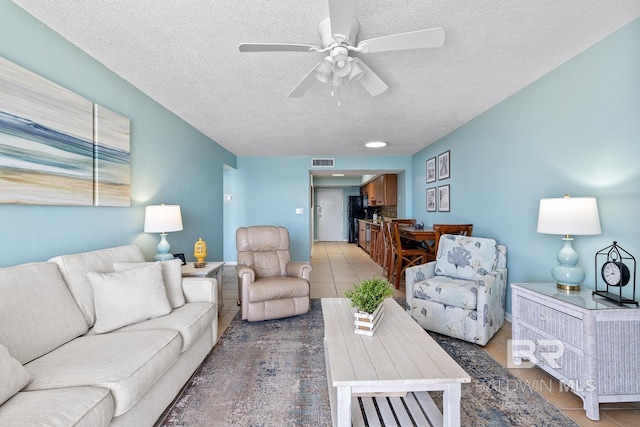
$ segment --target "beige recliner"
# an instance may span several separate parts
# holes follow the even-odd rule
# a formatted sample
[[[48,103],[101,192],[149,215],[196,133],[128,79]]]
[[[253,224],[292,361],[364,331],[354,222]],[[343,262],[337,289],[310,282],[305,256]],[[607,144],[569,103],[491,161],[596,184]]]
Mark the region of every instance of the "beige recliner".
[[[309,292],[310,264],[302,262],[291,262],[289,250],[289,233],[285,227],[272,226],[239,227],[236,232],[238,288],[241,307],[242,319],[250,321],[258,321],[288,317],[309,312],[310,301]]]

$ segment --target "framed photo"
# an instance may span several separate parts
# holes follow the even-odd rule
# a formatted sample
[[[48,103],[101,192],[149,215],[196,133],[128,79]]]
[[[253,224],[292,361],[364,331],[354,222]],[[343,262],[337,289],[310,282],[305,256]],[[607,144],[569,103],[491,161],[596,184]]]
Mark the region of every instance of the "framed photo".
[[[435,212],[437,207],[436,188],[437,187],[426,188],[426,211],[429,212]]]
[[[429,159],[426,162],[426,182],[428,183],[435,182],[436,180],[436,158],[434,157]]]
[[[438,187],[438,212],[450,212],[450,185],[445,185]]]
[[[182,265],[186,265],[186,261],[184,253],[176,253],[178,254],[174,254],[174,259],[180,259],[182,263]]]
[[[450,177],[450,150],[444,152],[438,156],[438,168],[437,175],[439,180],[445,179]]]

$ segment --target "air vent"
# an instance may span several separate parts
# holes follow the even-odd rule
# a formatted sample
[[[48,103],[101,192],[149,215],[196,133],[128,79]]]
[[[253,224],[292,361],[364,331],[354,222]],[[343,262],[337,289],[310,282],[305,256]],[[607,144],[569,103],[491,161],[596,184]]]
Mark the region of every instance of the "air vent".
[[[313,158],[312,161],[312,167],[335,167],[335,159],[331,158]]]

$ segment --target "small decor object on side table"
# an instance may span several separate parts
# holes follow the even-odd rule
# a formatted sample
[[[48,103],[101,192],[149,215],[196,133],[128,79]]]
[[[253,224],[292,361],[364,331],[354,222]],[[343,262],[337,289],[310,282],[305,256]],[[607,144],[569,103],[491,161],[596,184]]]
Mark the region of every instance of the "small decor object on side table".
[[[177,253],[175,254],[174,255],[174,259],[180,259],[182,263],[182,265],[186,265],[186,259],[184,253]]]
[[[350,301],[352,307],[356,308],[355,317],[355,326],[354,333],[373,336],[384,314],[383,308],[384,308],[383,302],[385,298],[393,295],[393,288],[389,282],[383,278],[373,278],[364,280],[354,287],[354,289],[345,291],[345,295]]]
[[[636,283],[636,262],[634,257],[620,246],[614,240],[613,244],[597,252],[595,256],[595,289],[592,293],[616,302],[620,305],[625,304],[635,304],[637,308],[639,304],[635,299]],[[622,292],[623,288],[632,280],[633,289],[632,299],[623,297]],[[598,273],[600,273],[602,278],[606,285],[606,290],[598,290]],[[618,293],[610,292],[611,287],[618,288]],[[631,265],[631,270],[623,261]],[[599,261],[601,264],[599,270]]]
[[[197,268],[203,268],[206,264],[205,259],[207,255],[206,244],[200,237],[199,240],[195,243],[194,248],[194,256],[196,259],[194,266]]]

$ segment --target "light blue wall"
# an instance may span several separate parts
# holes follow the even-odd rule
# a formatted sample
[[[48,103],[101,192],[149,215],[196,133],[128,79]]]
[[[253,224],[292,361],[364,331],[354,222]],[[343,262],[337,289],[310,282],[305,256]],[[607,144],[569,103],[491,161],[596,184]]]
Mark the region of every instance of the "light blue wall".
[[[232,194],[232,200],[224,204],[224,261],[236,263],[237,255],[235,244],[235,230],[240,226],[272,224],[286,226],[290,231],[292,259],[305,262],[310,259],[312,239],[311,224],[312,207],[310,194],[311,186],[310,173],[312,157],[237,157],[237,170],[226,170],[224,177],[224,194]],[[378,171],[407,170],[409,174],[401,174],[402,177],[410,176],[411,160],[409,156],[357,156],[352,157],[335,157],[335,170],[374,170]],[[405,203],[397,207],[399,216],[411,211],[411,198],[405,197],[412,184],[403,182],[399,187],[403,192],[399,196]],[[295,215],[295,208],[304,208],[304,215]],[[353,187],[353,182],[347,182],[344,188]]]
[[[597,198],[603,234],[598,236],[576,236],[574,244],[587,275],[584,287],[593,287],[595,274],[594,257],[596,252],[615,241],[640,259],[640,226],[638,220],[640,209],[640,54],[640,20],[637,20],[436,143],[413,156],[413,215],[427,224],[468,222],[474,223],[474,235],[492,237],[508,246],[509,282],[552,281],[550,273],[562,244],[559,236],[538,234],[536,230],[539,198],[560,197],[566,192],[574,196],[593,196]],[[425,162],[446,150],[451,150],[451,178],[428,185],[451,184],[451,213],[427,213],[425,206]]]
[[[170,234],[168,238],[174,253],[183,252],[193,261],[193,245],[200,236],[208,243],[209,259],[220,259],[223,253],[222,216],[223,163],[235,166],[236,157],[136,89],[9,1],[1,1],[0,6],[0,56],[5,58],[68,89],[129,118],[131,122],[131,182],[132,206],[128,208],[0,205],[0,267],[31,261],[45,260],[54,255],[90,250],[130,243],[138,244],[149,259],[154,255],[159,236],[143,234],[144,205],[160,203],[181,204],[185,231]]]
[[[284,226],[289,230],[291,256],[294,261],[308,261],[310,257],[310,185],[309,162],[296,157],[238,157],[236,170],[229,169],[225,173],[225,194],[230,194],[233,199],[225,204],[225,215],[224,232],[225,238],[224,261],[236,263],[237,253],[235,245],[235,231],[239,226],[274,225]],[[303,214],[296,214],[296,208],[303,208]]]

